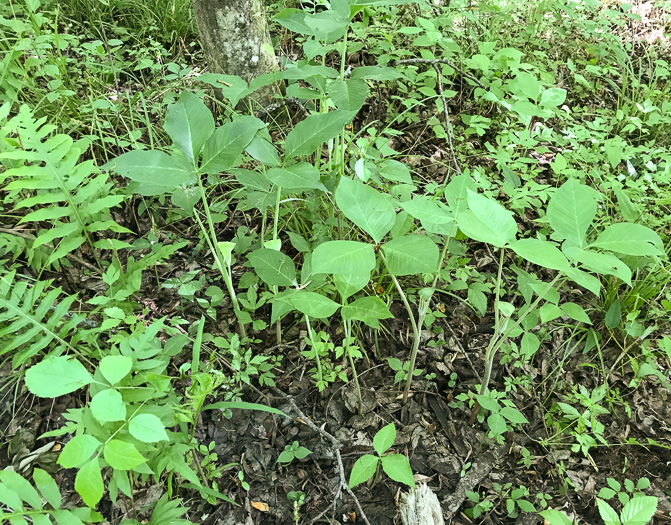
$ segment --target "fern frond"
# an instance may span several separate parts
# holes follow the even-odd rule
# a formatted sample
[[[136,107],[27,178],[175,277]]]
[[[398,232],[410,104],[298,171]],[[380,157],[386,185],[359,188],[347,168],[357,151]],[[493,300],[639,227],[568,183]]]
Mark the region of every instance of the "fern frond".
[[[19,222],[46,223],[50,226],[39,231],[33,244],[32,249],[48,244],[53,244],[55,248],[46,262],[52,264],[86,243],[92,248],[109,246],[95,243],[91,234],[103,230],[132,233],[111,220],[109,210],[123,202],[123,195],[113,195],[113,185],[107,174],[99,173],[92,160],[78,162],[85,146],[83,142],[74,142],[72,138],[63,134],[53,134],[56,126],[45,124],[45,118],[35,120],[31,111],[27,106],[22,106],[17,114],[4,126],[1,135],[0,160],[6,165],[13,161],[13,165],[0,175],[0,188],[8,192],[5,202],[13,203],[16,210],[27,208],[33,209]]]
[[[67,349],[76,351],[67,341],[69,337],[81,320],[79,316],[69,316],[68,312],[76,296],[62,296],[61,287],[47,290],[52,281],[38,281],[31,283],[25,280],[15,280],[17,271],[13,270],[0,274],[0,357],[13,353],[12,363],[14,369],[26,362],[42,350],[53,355],[58,355]]]

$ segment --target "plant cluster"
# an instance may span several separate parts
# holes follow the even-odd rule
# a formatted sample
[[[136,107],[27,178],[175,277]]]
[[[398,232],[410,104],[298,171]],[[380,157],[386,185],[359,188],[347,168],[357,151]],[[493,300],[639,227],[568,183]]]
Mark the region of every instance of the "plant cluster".
[[[628,402],[610,379],[615,371],[628,377],[631,391],[648,377],[669,390],[670,341],[658,335],[669,323],[668,208],[671,204],[669,63],[650,52],[648,68],[640,66],[612,31],[631,22],[633,14],[598,7],[596,2],[539,2],[524,16],[518,6],[484,2],[475,10],[418,3],[403,9],[393,1],[335,0],[316,9],[279,8],[272,21],[292,36],[301,57],[249,84],[235,75],[193,74],[189,66],[168,59],[173,31],[188,37],[193,29],[183,1],[154,22],[149,45],[134,46],[145,34],[119,25],[95,36],[80,14],[88,8],[100,18],[158,13],[162,7],[123,0],[121,7],[79,0],[68,7],[68,20],[85,26],[88,33],[64,32],[58,7],[28,0],[0,8],[3,54],[0,82],[0,261],[0,354],[13,370],[15,383],[41,399],[72,395],[78,402],[64,413],[66,424],[41,436],[68,436],[57,465],[76,470],[75,487],[85,506],[65,509],[53,477],[36,467],[31,476],[0,470],[1,516],[12,522],[96,522],[101,499],[133,498],[134,490],[151,479],[163,482],[168,493],[155,504],[149,523],[180,523],[187,510],[173,494],[192,489],[208,502],[236,502],[220,488],[221,473],[238,466],[195,439],[199,418],[204,410],[254,409],[285,415],[277,409],[242,401],[244,387],[274,387],[283,355],[262,350],[272,331],[277,350],[292,326],[304,326],[300,355],[317,392],[351,380],[357,392],[359,414],[365,412],[360,376],[377,358],[401,386],[400,402],[410,400],[423,344],[440,346],[448,313],[442,300],[466,306],[473,319],[487,317],[493,322],[477,384],[462,386],[457,375],[426,374],[426,381],[457,390],[453,406],[484,425],[490,438],[499,443],[528,420],[518,392],[541,391],[529,370],[555,332],[570,333],[538,405],[550,435],[541,445],[565,448],[594,462],[593,449],[610,446],[603,419]],[[469,492],[474,520],[503,504],[507,518],[539,509],[549,523],[568,523],[566,515],[548,508],[553,496],[510,482],[493,485],[493,495]],[[649,481],[617,483],[612,477],[596,501],[605,524],[646,523],[656,511],[657,499],[643,494]],[[374,454],[364,454],[351,467],[349,490],[384,472],[394,481],[415,486],[408,457],[389,453],[397,434],[391,423],[373,437]],[[306,116],[283,135],[259,112],[250,115],[236,109],[255,89],[284,82],[283,101],[297,103]],[[444,176],[431,179],[406,156],[399,137],[420,123],[438,148],[432,157]],[[383,336],[396,305],[411,335],[406,359],[367,351],[367,333]],[[178,314],[156,318],[142,298],[148,276],[178,300]],[[585,365],[597,371],[595,386],[563,384],[562,369],[581,347]],[[84,272],[101,280],[96,294],[54,282],[59,275],[81,276]],[[311,453],[294,440],[276,460],[287,467]],[[180,273],[171,273],[176,257],[201,261]],[[289,492],[297,524],[306,494]],[[133,96],[117,86],[135,83],[146,87]],[[453,119],[455,90],[467,101]],[[375,105],[381,117],[367,120],[363,111]],[[243,214],[250,224],[232,227],[234,214]],[[570,41],[570,58],[552,53]],[[123,205],[141,219],[124,220]],[[497,364],[512,372],[497,380]],[[367,55],[374,60],[359,66],[354,58]],[[392,93],[373,104],[374,92]],[[592,107],[596,93],[609,93]],[[619,355],[605,356],[608,343]],[[489,254],[480,265],[475,252]]]

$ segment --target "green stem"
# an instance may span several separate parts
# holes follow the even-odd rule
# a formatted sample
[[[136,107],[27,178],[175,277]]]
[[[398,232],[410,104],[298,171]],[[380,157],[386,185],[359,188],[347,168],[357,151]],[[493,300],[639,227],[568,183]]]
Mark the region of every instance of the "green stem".
[[[362,395],[357,373],[355,366],[354,359],[349,350],[349,342],[351,339],[351,321],[347,320],[344,324],[345,332],[345,340],[347,344],[345,348],[345,351],[350,362],[350,365],[352,369],[352,374],[356,389],[358,398],[358,411],[360,416],[362,415],[363,403]]]
[[[558,274],[554,279],[543,291],[529,307],[523,312],[515,323],[508,325],[502,334],[495,333],[490,342],[485,353],[485,370],[482,383],[479,394],[484,395],[487,390],[492,371],[494,358],[499,349],[505,342],[513,331],[517,329],[525,319],[538,305],[542,301],[546,294],[550,291],[560,278],[561,274]]]
[[[319,381],[323,383],[323,376],[321,364],[319,355],[319,351],[317,347],[317,343],[314,336],[309,319],[307,313],[305,316],[308,333],[308,338],[309,336],[315,354],[317,365]]]

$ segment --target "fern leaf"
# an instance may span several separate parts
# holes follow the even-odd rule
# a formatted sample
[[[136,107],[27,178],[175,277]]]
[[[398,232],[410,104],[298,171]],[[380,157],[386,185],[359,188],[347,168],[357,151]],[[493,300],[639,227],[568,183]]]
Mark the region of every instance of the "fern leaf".
[[[97,246],[91,235],[103,230],[132,233],[111,220],[110,209],[120,204],[125,197],[113,194],[113,185],[107,173],[99,173],[92,160],[80,162],[83,145],[65,134],[54,134],[56,127],[46,124],[44,118],[36,120],[28,106],[22,106],[17,115],[4,125],[0,134],[0,161],[8,167],[0,176],[0,189],[8,192],[4,203],[13,203],[16,209],[32,209],[22,218],[21,223],[30,222],[49,226],[39,230],[31,249],[53,243],[54,248],[48,257],[46,264],[51,265],[86,243],[93,249]]]
[[[52,281],[38,281],[31,285],[27,281],[15,280],[17,272],[11,271],[0,275],[0,348],[0,356],[13,353],[13,367],[15,368],[28,361],[41,351],[57,355],[67,349],[74,350],[67,340],[81,320],[79,316],[68,317],[68,312],[76,296],[62,296],[62,289],[56,288],[45,291]]]

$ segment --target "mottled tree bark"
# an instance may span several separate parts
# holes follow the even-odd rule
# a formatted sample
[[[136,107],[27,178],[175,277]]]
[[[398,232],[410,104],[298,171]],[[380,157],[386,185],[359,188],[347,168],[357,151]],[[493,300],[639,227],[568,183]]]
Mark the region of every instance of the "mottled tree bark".
[[[249,82],[261,75],[279,69],[279,64],[273,52],[272,44],[268,30],[263,0],[192,0],[194,15],[198,26],[201,42],[210,71],[214,73],[237,75]],[[279,90],[275,84],[260,89],[252,98],[258,104],[262,106],[268,105],[272,96]]]

